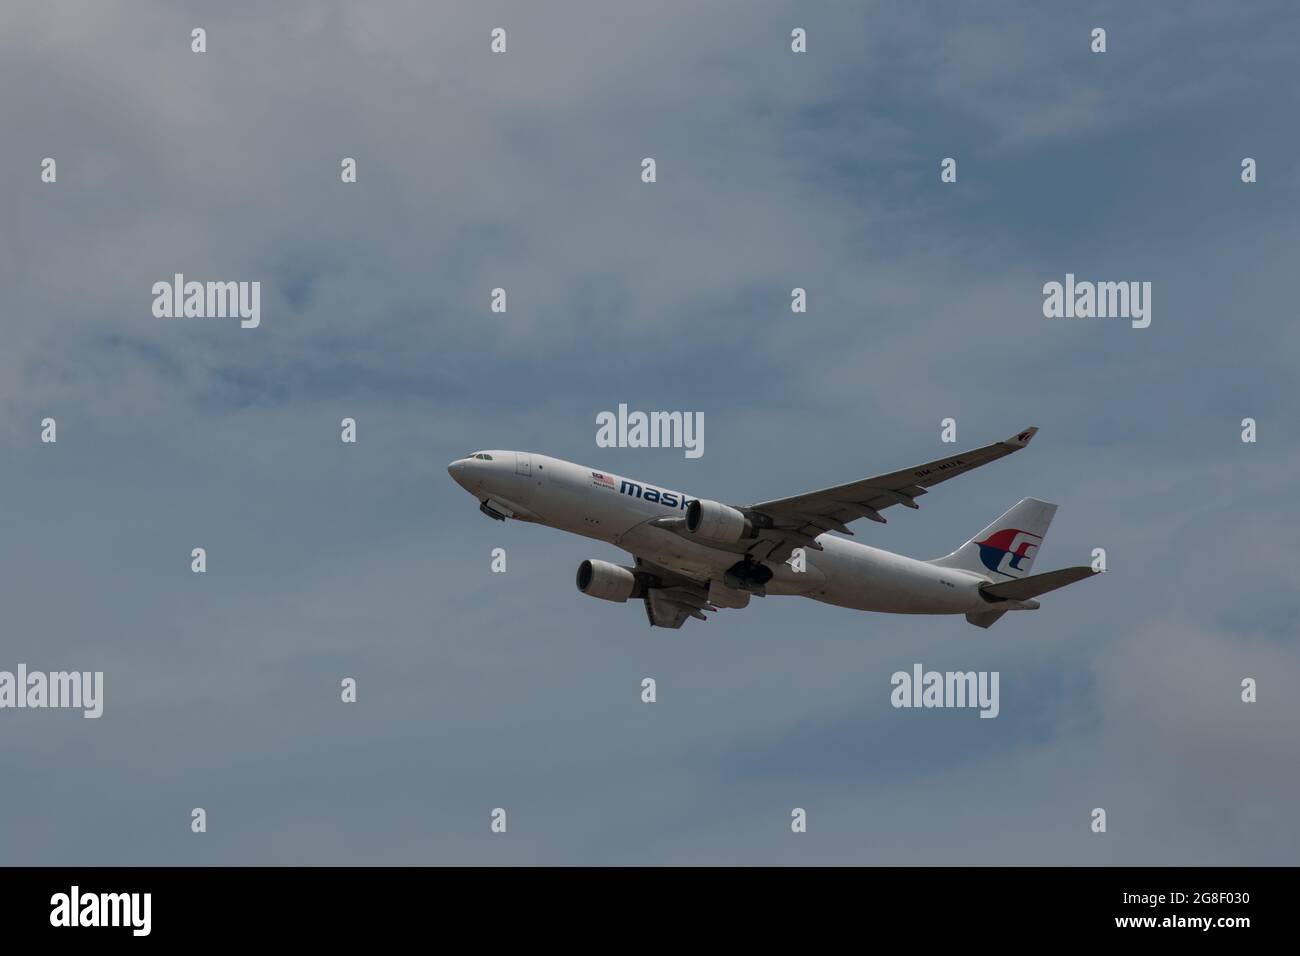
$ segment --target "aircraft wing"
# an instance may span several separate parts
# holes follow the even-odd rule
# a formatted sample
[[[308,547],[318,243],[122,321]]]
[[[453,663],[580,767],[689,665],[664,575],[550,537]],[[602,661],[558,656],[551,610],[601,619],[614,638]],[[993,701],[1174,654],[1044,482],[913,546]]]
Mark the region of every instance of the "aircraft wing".
[[[701,620],[707,620],[704,611],[714,609],[705,605],[697,605],[693,602],[680,600],[663,589],[648,589],[643,598],[648,620],[651,626],[679,629],[689,617],[695,617]]]
[[[761,514],[770,519],[773,527],[760,529],[758,543],[748,548],[749,555],[759,560],[786,561],[799,546],[821,551],[814,538],[831,530],[852,535],[846,524],[862,517],[884,523],[883,510],[895,504],[917,509],[915,500],[933,486],[1024,448],[1039,429],[1031,426],[1009,439],[902,470],[796,496],[744,506],[741,510]]]
[[[650,626],[678,629],[691,617],[706,621],[705,612],[718,610],[708,599],[708,582],[700,581],[635,556],[637,571],[645,573],[647,584],[643,594],[643,601]]]

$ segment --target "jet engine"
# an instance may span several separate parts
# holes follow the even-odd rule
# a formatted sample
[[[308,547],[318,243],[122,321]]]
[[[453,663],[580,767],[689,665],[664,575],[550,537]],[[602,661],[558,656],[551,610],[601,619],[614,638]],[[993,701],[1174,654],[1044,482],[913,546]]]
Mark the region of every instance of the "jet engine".
[[[615,602],[624,602],[637,594],[637,580],[633,572],[627,568],[600,560],[584,560],[579,566],[576,577],[576,583],[579,590],[589,596]]]
[[[688,506],[686,512],[686,528],[690,535],[710,542],[734,544],[743,538],[751,538],[755,536],[753,525],[743,512],[731,507],[709,500],[692,500]]]

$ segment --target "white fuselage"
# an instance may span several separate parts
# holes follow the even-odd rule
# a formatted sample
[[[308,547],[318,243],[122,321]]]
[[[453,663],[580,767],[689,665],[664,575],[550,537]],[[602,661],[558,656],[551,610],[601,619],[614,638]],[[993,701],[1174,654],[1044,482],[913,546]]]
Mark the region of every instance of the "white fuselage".
[[[645,560],[701,580],[717,580],[744,556],[741,551],[707,545],[681,533],[652,525],[655,518],[684,515],[691,496],[543,455],[510,451],[491,451],[491,460],[468,458],[451,463],[448,470],[460,485],[500,513],[610,543]],[[823,550],[805,549],[805,571],[796,570],[790,563],[766,562],[775,575],[766,587],[767,593],[800,595],[843,607],[880,612],[924,614],[954,614],[984,611],[990,606],[977,590],[991,579],[964,570],[948,568],[863,545],[829,532],[815,538]]]

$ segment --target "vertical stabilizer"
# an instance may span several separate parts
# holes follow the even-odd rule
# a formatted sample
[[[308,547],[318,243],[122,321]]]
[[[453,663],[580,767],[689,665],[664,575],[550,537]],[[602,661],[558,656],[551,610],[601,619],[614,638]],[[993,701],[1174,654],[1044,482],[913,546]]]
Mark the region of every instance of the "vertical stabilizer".
[[[1033,498],[1024,498],[954,552],[929,562],[936,565],[970,571],[1000,582],[1022,578],[1030,573],[1036,555],[1058,506]]]

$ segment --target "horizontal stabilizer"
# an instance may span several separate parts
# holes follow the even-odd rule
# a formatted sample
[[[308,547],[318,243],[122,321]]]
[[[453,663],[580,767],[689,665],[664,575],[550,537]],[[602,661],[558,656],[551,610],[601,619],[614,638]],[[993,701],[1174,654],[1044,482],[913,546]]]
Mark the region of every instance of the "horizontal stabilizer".
[[[983,628],[988,628],[1007,612],[1005,611],[987,611],[985,612],[975,612],[966,614],[966,620],[971,624]]]
[[[1024,601],[1092,576],[1096,573],[1089,566],[1077,566],[1029,576],[1016,580],[985,585],[980,588],[980,593],[986,598],[996,601],[1001,600]]]

